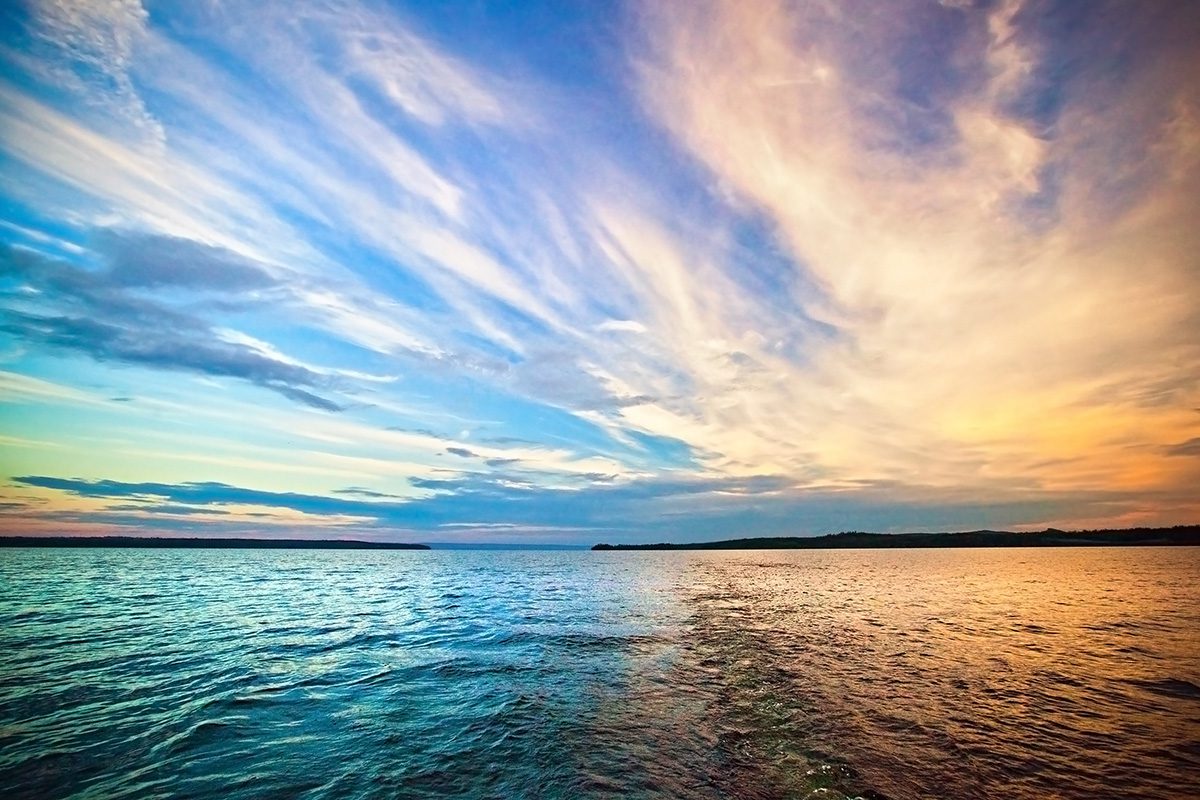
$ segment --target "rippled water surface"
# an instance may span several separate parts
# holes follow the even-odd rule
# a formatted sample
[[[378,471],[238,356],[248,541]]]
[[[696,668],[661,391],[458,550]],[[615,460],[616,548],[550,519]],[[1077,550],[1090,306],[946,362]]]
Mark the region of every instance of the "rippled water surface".
[[[1192,548],[1013,550],[797,551],[703,553],[93,550],[0,550],[0,795],[19,798],[196,797],[586,797],[1189,798],[1200,794],[1200,551]]]

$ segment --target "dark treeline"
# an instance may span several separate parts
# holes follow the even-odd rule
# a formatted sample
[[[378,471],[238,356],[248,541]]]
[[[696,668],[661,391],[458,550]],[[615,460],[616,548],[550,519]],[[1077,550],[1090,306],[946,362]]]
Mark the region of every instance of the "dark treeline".
[[[0,537],[0,547],[64,547],[87,548],[190,548],[197,549],[216,548],[239,549],[321,549],[344,550],[429,550],[429,546],[422,544],[344,540],[263,539],[245,538],[186,538],[118,536],[82,537],[60,536],[16,536],[12,537]]]
[[[985,530],[964,532],[883,534],[852,531],[813,537],[762,537],[691,543],[624,544],[596,544],[592,550],[730,550],[753,549],[838,549],[925,548],[1077,546],[1200,546],[1200,524],[1165,528],[1137,528],[1109,530],[1064,531],[1055,529],[1033,532],[1018,532]]]

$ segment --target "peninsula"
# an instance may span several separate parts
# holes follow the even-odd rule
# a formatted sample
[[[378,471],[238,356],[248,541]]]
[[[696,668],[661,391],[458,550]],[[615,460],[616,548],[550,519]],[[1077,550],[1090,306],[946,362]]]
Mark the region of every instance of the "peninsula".
[[[1138,528],[1107,530],[1064,531],[1052,528],[1034,532],[1022,532],[983,530],[946,533],[919,532],[915,533],[885,534],[852,531],[813,537],[762,537],[688,543],[624,544],[596,544],[591,549],[595,551],[622,550],[738,550],[761,549],[861,549],[916,548],[1025,547],[1136,546],[1200,546],[1200,524],[1164,528]]]
[[[269,539],[255,538],[207,538],[107,536],[0,536],[0,547],[60,547],[83,548],[160,548],[223,549],[318,549],[341,550],[430,550],[429,546],[424,544],[346,540]]]

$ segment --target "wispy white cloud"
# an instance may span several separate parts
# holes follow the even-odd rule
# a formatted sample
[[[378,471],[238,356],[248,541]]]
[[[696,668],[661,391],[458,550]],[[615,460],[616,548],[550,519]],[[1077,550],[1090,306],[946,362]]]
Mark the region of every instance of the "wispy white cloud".
[[[12,372],[0,371],[0,398],[10,402],[31,400],[42,402],[69,404],[97,405],[103,402],[102,398],[96,396],[92,393],[59,383]]]
[[[1091,209],[1062,206],[1059,223],[1041,230],[1022,212],[1022,203],[1044,191],[1042,176],[1059,169],[1068,183],[1088,180],[1108,168],[1076,157],[1088,148],[1110,148],[1111,123],[1096,131],[1079,116],[1096,98],[1066,98],[1061,137],[1014,113],[1013,102],[1039,67],[1029,33],[1019,29],[1017,2],[982,10],[947,9],[947,13],[970,14],[986,43],[972,79],[947,106],[954,127],[933,153],[896,147],[888,109],[908,102],[894,93],[900,63],[872,63],[873,76],[853,69],[866,44],[884,49],[906,16],[839,6],[711,3],[649,7],[651,52],[642,64],[643,89],[648,107],[718,179],[769,215],[794,258],[811,279],[792,299],[796,310],[835,326],[836,337],[805,341],[801,358],[782,358],[770,348],[772,315],[760,298],[747,298],[754,325],[732,326],[739,297],[725,277],[739,266],[727,263],[716,277],[694,245],[626,234],[643,242],[641,261],[658,309],[674,309],[670,324],[653,330],[701,387],[725,387],[725,393],[699,393],[686,415],[639,408],[624,413],[748,463],[794,470],[806,463],[819,474],[984,485],[1021,475],[1040,486],[1150,480],[1142,456],[1121,451],[1129,437],[1168,440],[1195,426],[1197,343],[1194,333],[1196,282],[1181,223],[1195,202],[1182,187],[1126,206],[1108,231],[1079,226]],[[1178,137],[1179,110],[1163,121],[1122,118],[1121,136]],[[1195,108],[1194,90],[1170,78],[1157,86],[1159,102],[1170,109]],[[1154,405],[1127,401],[1103,390],[1127,383],[1174,393]],[[1038,470],[1031,462],[1047,455],[1085,455],[1086,466]],[[1163,168],[1160,156],[1149,153],[1126,169],[1148,175]],[[972,52],[960,52],[952,66],[971,70]],[[1171,156],[1171,170],[1180,174],[1180,156]]]
[[[34,0],[27,5],[32,43],[27,51],[9,51],[4,55],[48,84],[67,90],[75,100],[85,105],[107,127],[133,129],[139,145],[160,152],[165,136],[162,126],[149,111],[136,89],[130,75],[140,48],[147,35],[149,15],[140,0]]]

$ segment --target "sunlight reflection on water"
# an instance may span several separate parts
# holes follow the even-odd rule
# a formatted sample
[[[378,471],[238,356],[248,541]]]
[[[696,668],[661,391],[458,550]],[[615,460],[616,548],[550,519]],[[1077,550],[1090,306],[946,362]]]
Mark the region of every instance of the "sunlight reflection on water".
[[[825,797],[1191,797],[1200,789],[1200,550],[1132,549],[704,552],[700,553],[0,550],[0,786],[8,797],[445,797],[804,797],[825,786]]]

